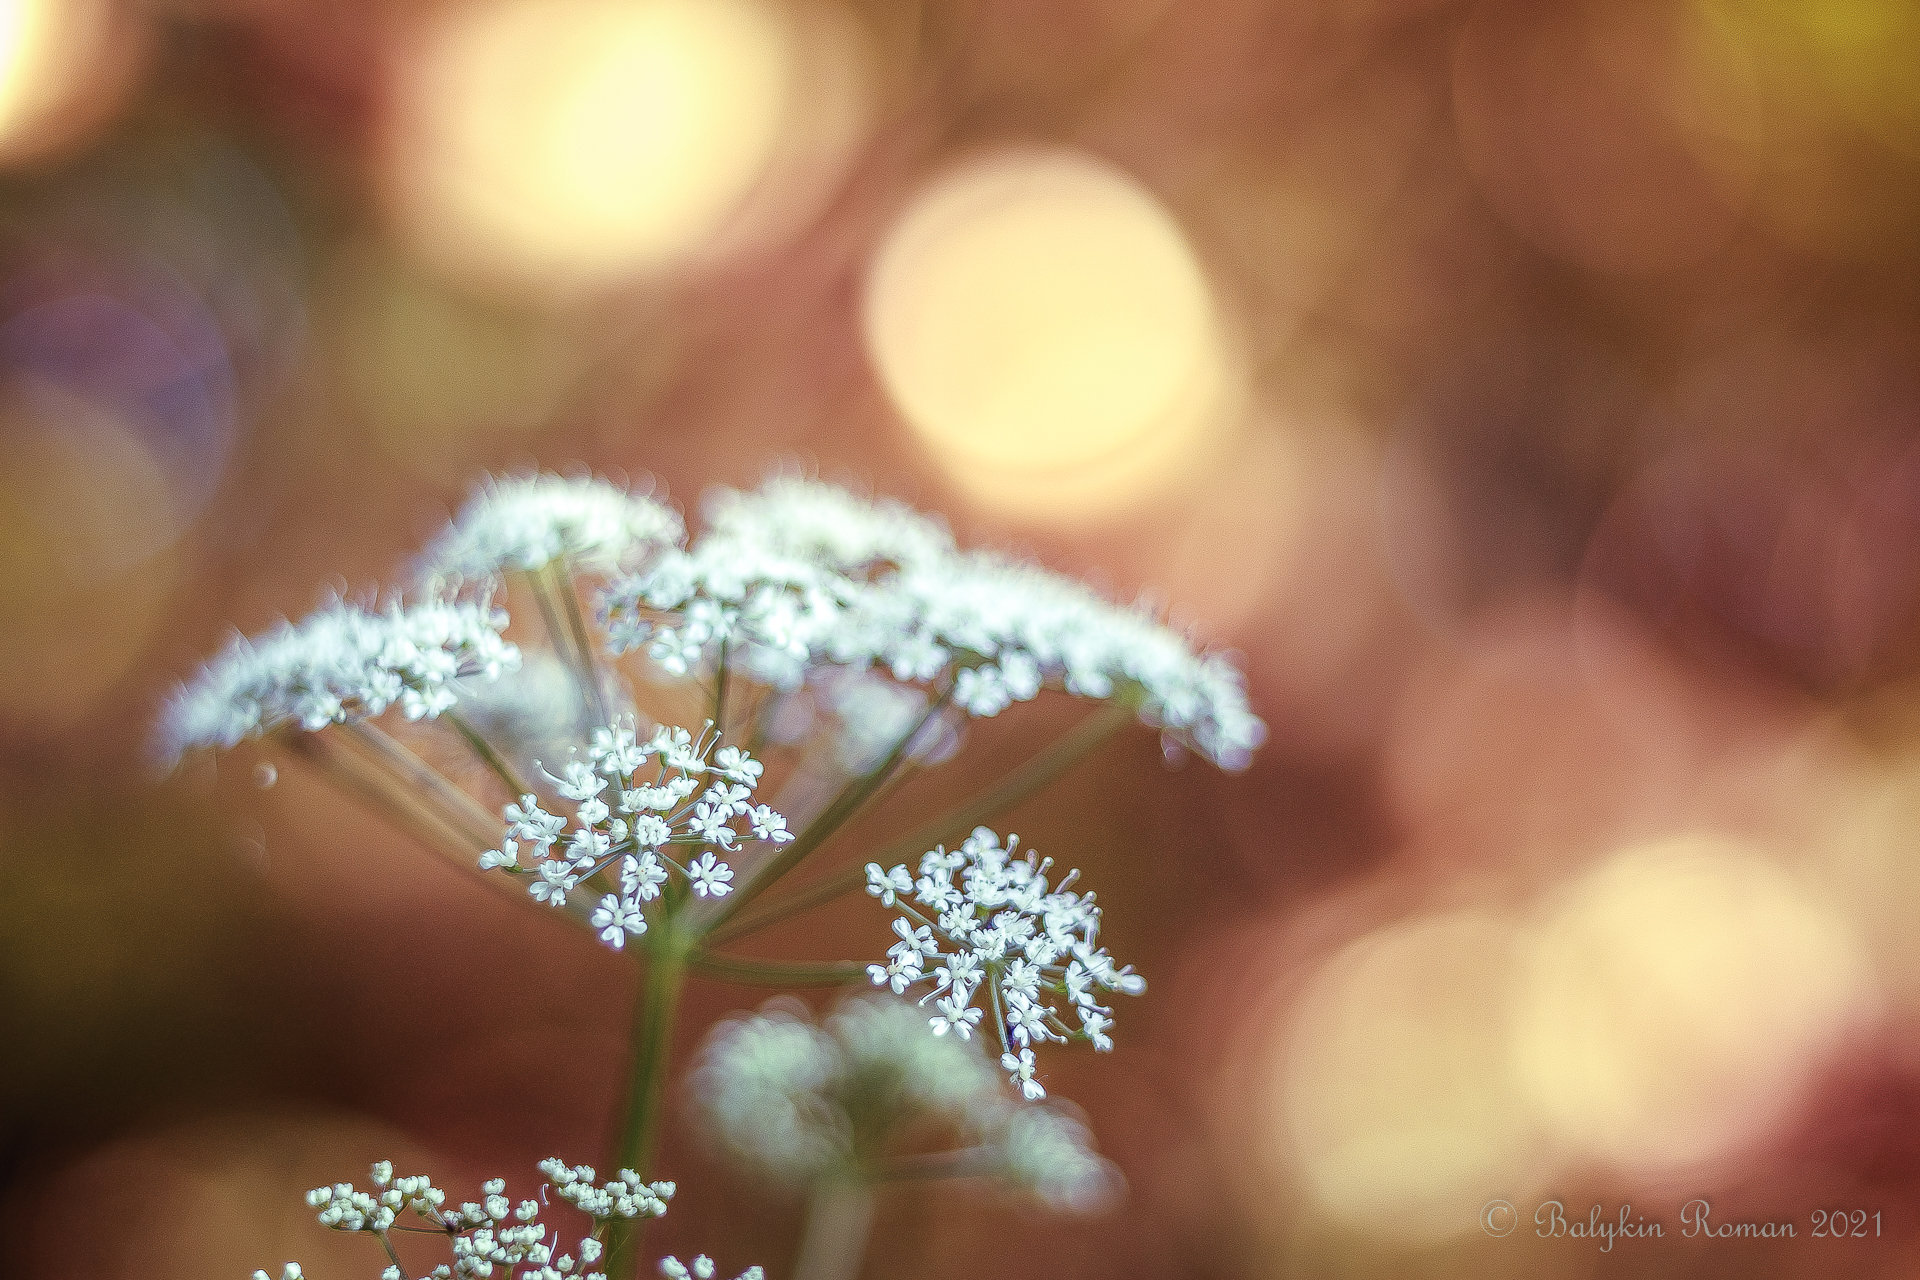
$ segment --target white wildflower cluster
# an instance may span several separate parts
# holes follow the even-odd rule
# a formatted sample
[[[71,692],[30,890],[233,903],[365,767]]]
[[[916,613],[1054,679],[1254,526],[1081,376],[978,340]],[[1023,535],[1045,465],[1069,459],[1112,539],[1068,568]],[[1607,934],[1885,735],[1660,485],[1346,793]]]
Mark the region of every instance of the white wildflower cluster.
[[[409,719],[433,718],[457,704],[457,681],[491,680],[519,665],[520,651],[501,636],[507,616],[482,603],[430,600],[374,611],[337,601],[302,620],[253,639],[238,637],[170,702],[161,727],[163,753],[171,760],[190,748],[230,746],[288,723],[313,732],[329,724],[378,715],[397,703]]]
[[[530,876],[530,896],[556,907],[603,873],[616,873],[620,892],[603,892],[590,920],[607,944],[617,949],[647,930],[646,910],[677,872],[697,898],[722,898],[732,890],[733,869],[717,855],[756,840],[777,845],[793,839],[782,814],[752,800],[764,766],[739,748],[720,745],[710,726],[697,737],[686,729],[664,726],[642,742],[631,723],[617,723],[593,731],[585,760],[574,759],[558,774],[545,774],[556,793],[573,806],[572,820],[543,808],[539,797],[529,793],[504,809],[508,838],[478,859],[481,870],[500,869]]]
[[[711,505],[709,527],[694,547],[666,550],[642,571],[614,583],[603,600],[611,644],[617,652],[642,648],[669,673],[684,674],[715,664],[722,655],[756,678],[779,688],[794,688],[822,664],[885,668],[900,682],[951,684],[953,702],[975,717],[991,716],[1052,686],[1090,698],[1128,697],[1138,702],[1142,717],[1227,767],[1241,767],[1264,736],[1264,724],[1248,709],[1238,669],[1220,655],[1201,653],[1144,608],[1117,606],[1083,585],[1033,565],[988,552],[960,552],[943,527],[895,503],[863,500],[833,486],[783,477],[753,494],[722,492]]]
[[[1017,855],[1017,836],[1003,848],[995,831],[979,826],[956,852],[937,847],[922,857],[917,878],[902,864],[889,869],[867,864],[868,893],[905,913],[893,923],[899,939],[889,950],[887,963],[868,966],[871,980],[898,993],[924,981],[933,983],[920,1002],[935,1001],[934,1034],[968,1038],[990,1008],[1002,1051],[1002,1065],[1030,1101],[1045,1097],[1045,1089],[1035,1078],[1035,1044],[1083,1039],[1102,1051],[1111,1050],[1112,1008],[1099,1002],[1104,993],[1141,994],[1146,982],[1129,968],[1117,968],[1105,949],[1096,945],[1100,912],[1092,894],[1080,895],[1069,888],[1079,874],[1071,871],[1051,890],[1046,876],[1052,861]],[[1077,1027],[1062,1017],[1062,1001],[1074,1011]],[[973,1003],[985,991],[984,1008]]]
[[[710,1033],[691,1081],[700,1116],[708,1130],[741,1162],[776,1180],[799,1185],[831,1177],[874,1176],[887,1159],[938,1142],[1017,1189],[1029,1191],[1055,1208],[1084,1212],[1106,1202],[1118,1183],[1118,1173],[1092,1149],[1085,1126],[1052,1108],[1021,1105],[1009,1097],[986,1057],[954,1039],[928,1036],[923,1015],[908,1001],[884,996],[853,997],[818,1024],[796,1000],[775,999],[756,1014],[724,1021]]]
[[[490,1277],[497,1267],[509,1277],[518,1266],[518,1280],[607,1280],[594,1266],[601,1260],[606,1227],[614,1221],[655,1218],[664,1215],[676,1188],[672,1182],[646,1182],[628,1170],[601,1184],[590,1166],[569,1167],[557,1159],[547,1159],[538,1166],[560,1199],[593,1219],[593,1230],[569,1253],[559,1233],[540,1222],[545,1199],[509,1200],[501,1178],[484,1183],[481,1200],[450,1207],[447,1195],[424,1176],[396,1176],[389,1161],[372,1165],[371,1189],[362,1191],[345,1182],[313,1189],[306,1197],[322,1225],[343,1231],[373,1233],[384,1241],[403,1213],[410,1213],[446,1236],[452,1259],[427,1273],[438,1280],[454,1277]],[[290,1262],[281,1280],[300,1280],[300,1267]],[[382,1280],[400,1280],[397,1265],[382,1272]],[[265,1280],[267,1272],[254,1272],[254,1280]]]
[[[678,512],[644,494],[634,494],[600,479],[539,474],[487,480],[472,494],[450,527],[428,549],[424,558],[431,578],[488,581],[504,570],[535,571],[564,556],[571,567],[602,574],[635,568],[655,549],[678,544],[685,531]]]

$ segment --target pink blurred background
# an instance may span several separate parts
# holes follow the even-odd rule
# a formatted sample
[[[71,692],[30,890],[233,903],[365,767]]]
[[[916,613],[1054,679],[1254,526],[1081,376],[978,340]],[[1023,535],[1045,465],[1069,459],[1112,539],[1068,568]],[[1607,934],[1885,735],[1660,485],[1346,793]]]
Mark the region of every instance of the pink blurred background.
[[[652,478],[680,503],[795,466],[942,513],[967,542],[1011,546],[1126,597],[1145,591],[1206,643],[1239,651],[1272,739],[1243,775],[1168,759],[1139,731],[1012,816],[1010,826],[1099,889],[1114,952],[1151,978],[1110,1059],[1061,1055],[1051,1070],[1132,1184],[1123,1208],[1091,1222],[1053,1219],[966,1185],[884,1198],[867,1276],[1913,1275],[1920,1200],[1920,338],[1920,11],[1907,0],[1320,1],[912,0],[0,0],[0,847],[8,875],[0,937],[1,1269],[28,1277],[241,1276],[295,1256],[318,1278],[376,1273],[372,1247],[314,1227],[298,1192],[387,1156],[458,1185],[601,1145],[626,1030],[628,967],[563,926],[500,900],[293,767],[263,790],[244,751],[155,780],[145,748],[160,697],[226,638],[396,576],[481,473],[532,465]],[[683,1122],[662,1157],[683,1189],[658,1243],[784,1269],[801,1206],[726,1170]],[[877,837],[1035,750],[1075,714],[1049,700],[977,729],[964,756],[870,820]],[[877,956],[883,917],[851,900],[769,935],[767,954]],[[1572,1220],[1661,1222],[1661,1239],[1540,1238],[1534,1209],[1557,1199]],[[1796,1223],[1792,1240],[1682,1238],[1683,1206],[1703,1198],[1717,1223]],[[681,1044],[756,993],[699,984],[683,1012]]]

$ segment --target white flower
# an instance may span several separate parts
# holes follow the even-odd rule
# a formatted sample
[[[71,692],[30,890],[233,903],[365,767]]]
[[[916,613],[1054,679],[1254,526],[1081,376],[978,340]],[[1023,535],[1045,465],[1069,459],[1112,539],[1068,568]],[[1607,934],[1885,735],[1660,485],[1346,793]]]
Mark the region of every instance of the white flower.
[[[583,802],[598,795],[607,786],[607,781],[585,762],[576,760],[568,763],[562,776],[557,777],[550,773],[545,773],[549,780],[563,797],[576,802]]]
[[[624,724],[596,728],[592,734],[588,753],[598,769],[609,777],[630,775],[642,765],[647,757],[632,729]]]
[[[543,811],[536,796],[529,794],[521,797],[518,804],[509,804],[503,811],[503,816],[518,838],[533,843],[536,852],[543,854],[566,828],[566,819]]]
[[[650,901],[660,895],[662,886],[669,880],[668,872],[653,852],[643,852],[637,856],[629,855],[622,860],[620,879],[623,892],[636,901]]]
[[[723,1021],[710,1033],[690,1077],[701,1124],[739,1161],[784,1183],[808,1184],[854,1171],[861,1156],[853,1136],[884,1150],[891,1135],[926,1135],[932,1119],[962,1148],[999,1153],[998,1174],[1014,1186],[1035,1193],[1055,1209],[1086,1211],[1101,1206],[1118,1184],[1118,1174],[1090,1148],[1086,1127],[1055,1110],[1018,1103],[999,1082],[989,1059],[956,1037],[929,1037],[924,1017],[909,1002],[883,997],[851,997],[818,1024],[803,1004],[782,996],[757,1013]],[[1011,1054],[1004,1065],[1017,1079],[1022,1060]]]
[[[756,839],[775,844],[789,843],[794,837],[788,829],[785,817],[766,805],[756,805],[749,812],[749,821]]]
[[[746,814],[750,807],[749,802],[752,792],[749,787],[737,785],[730,786],[724,782],[714,782],[702,798],[703,802],[730,816]]]
[[[704,772],[706,768],[701,742],[695,739],[688,729],[672,726],[662,726],[646,747],[647,755],[658,755],[665,767],[690,774]]]
[[[555,860],[543,862],[539,869],[539,878],[532,883],[528,892],[537,900],[545,901],[556,908],[564,906],[567,893],[576,887],[579,878],[569,869],[569,864]]]
[[[695,893],[702,897],[722,897],[731,891],[730,884],[734,873],[727,864],[717,861],[713,853],[709,851],[704,853],[698,861],[689,865],[688,875]]]
[[[648,925],[640,911],[613,894],[604,895],[591,917],[591,924],[600,931],[601,939],[615,949],[622,949],[627,935],[638,936],[645,933]]]
[[[1001,1092],[988,1060],[954,1040],[936,1040],[926,1034],[924,1020],[909,1002],[863,997],[845,1001],[835,1013],[817,1025],[803,1004],[784,998],[770,1002],[760,1013],[723,1021],[709,1035],[690,1079],[700,1118],[728,1150],[749,1165],[784,1182],[802,1183],[852,1169],[859,1157],[854,1134],[863,1132],[878,1140],[890,1130],[911,1130],[922,1118],[937,1117],[970,1129],[997,1124]]]
[[[969,1038],[972,1028],[982,1018],[982,1009],[967,1007],[970,994],[964,987],[955,989],[954,993],[936,1002],[937,1015],[929,1021],[936,1036],[944,1035],[949,1030],[955,1031],[962,1040]]]
[[[761,763],[737,748],[729,746],[720,748],[715,754],[713,768],[725,777],[750,787],[757,786],[764,767]]]
[[[729,807],[717,807],[704,801],[695,806],[694,814],[689,823],[689,829],[699,840],[728,849],[732,848],[737,835],[728,824],[733,812]]]
[[[659,897],[678,865],[659,852],[671,845],[703,843],[730,850],[741,839],[731,820],[746,814],[757,838],[778,844],[792,839],[782,816],[768,806],[753,804],[753,780],[760,776],[759,765],[737,749],[721,745],[710,724],[699,736],[675,726],[660,726],[642,746],[627,719],[590,731],[592,764],[576,758],[557,773],[542,771],[556,792],[574,805],[572,820],[546,811],[531,793],[502,809],[512,839],[481,856],[482,869],[521,869],[517,856],[524,841],[546,860],[535,866],[527,891],[536,899],[561,907],[580,883],[617,865],[621,892],[603,895],[588,916],[604,942],[618,949],[645,930],[644,904]],[[681,873],[696,897],[717,899],[731,893],[734,870],[708,849]],[[610,762],[623,771],[629,763],[658,757],[659,772],[642,786],[623,774],[616,783],[605,776]],[[681,803],[701,788],[709,751],[715,754],[717,777],[707,776],[700,802],[686,807]],[[546,856],[564,841],[564,857]],[[616,816],[607,799],[616,799],[620,815]]]
[[[483,871],[501,867],[518,869],[517,855],[518,847],[516,842],[510,839],[503,842],[499,850],[489,850],[482,853],[478,860],[478,868]]]
[[[636,567],[650,551],[678,543],[684,528],[677,512],[645,495],[626,492],[603,480],[542,475],[489,479],[474,491],[448,530],[428,549],[425,558],[430,575],[486,581],[506,569],[534,571],[563,556],[579,569],[602,574]]]
[[[705,1255],[697,1255],[691,1264],[682,1264],[675,1256],[664,1257],[659,1264],[660,1273],[672,1280],[712,1280],[716,1273],[714,1261]],[[756,1265],[741,1273],[735,1280],[765,1280],[762,1268]]]
[[[1001,1133],[1000,1142],[1007,1180],[1027,1188],[1055,1210],[1083,1213],[1097,1212],[1117,1199],[1123,1182],[1114,1166],[1092,1150],[1086,1126],[1053,1108],[1032,1106],[1015,1109]]]
[[[433,1278],[513,1276],[516,1266],[520,1277],[553,1280],[571,1275],[576,1265],[559,1235],[540,1221],[547,1195],[513,1204],[505,1197],[505,1180],[493,1179],[482,1185],[483,1203],[469,1203],[448,1210],[446,1194],[423,1176],[391,1178],[389,1188],[378,1199],[345,1183],[316,1189],[307,1196],[309,1205],[320,1205],[319,1222],[336,1230],[385,1232],[395,1228],[397,1210],[410,1211],[429,1225],[424,1229],[445,1239],[453,1261],[425,1273]],[[671,1182],[646,1183],[628,1169],[604,1183],[596,1183],[593,1169],[587,1166],[569,1167],[555,1157],[538,1165],[560,1200],[595,1220],[594,1233],[578,1240],[579,1263],[591,1265],[602,1257],[602,1246],[595,1238],[613,1221],[663,1216],[676,1189]],[[282,1280],[299,1280],[299,1268],[290,1263]],[[587,1272],[579,1280],[607,1280],[600,1272]],[[381,1165],[376,1167],[376,1186],[382,1185]]]
[[[868,863],[865,870],[868,883],[867,893],[880,898],[883,906],[893,907],[899,894],[911,893],[914,886],[913,878],[903,866],[898,866],[890,872],[885,871],[876,863]],[[896,927],[905,922],[896,920]]]
[[[1022,1047],[1018,1053],[1009,1052],[1002,1055],[1001,1064],[1029,1101],[1036,1101],[1045,1098],[1045,1090],[1034,1077],[1036,1062],[1031,1048]]]

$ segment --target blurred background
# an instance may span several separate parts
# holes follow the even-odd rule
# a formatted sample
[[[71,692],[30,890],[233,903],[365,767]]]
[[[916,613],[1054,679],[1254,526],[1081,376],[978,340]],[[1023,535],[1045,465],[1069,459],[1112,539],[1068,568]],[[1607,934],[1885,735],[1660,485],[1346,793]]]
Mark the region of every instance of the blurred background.
[[[155,780],[145,748],[161,696],[227,637],[395,577],[483,471],[540,464],[653,480],[678,501],[796,467],[942,512],[966,542],[1012,546],[1127,597],[1145,591],[1206,643],[1239,650],[1272,738],[1246,774],[1225,776],[1129,734],[1005,823],[1098,888],[1114,953],[1151,977],[1109,1056],[1053,1054],[1050,1087],[1081,1105],[1132,1194],[1105,1218],[1058,1220],[963,1184],[883,1198],[867,1276],[1913,1276],[1920,1207],[1920,283],[1920,10],[1908,0],[1054,0],[0,0],[0,1019],[0,1271],[29,1277],[236,1277],[298,1257],[317,1278],[375,1274],[374,1248],[316,1228],[298,1193],[386,1156],[459,1188],[554,1153],[591,1160],[612,1108],[631,980],[622,959],[431,858],[294,766],[265,790],[244,751]],[[802,1208],[726,1169],[682,1122],[662,1160],[684,1191],[654,1242],[784,1271]],[[1077,713],[1049,700],[977,729],[961,758],[872,818],[876,838],[1041,746]],[[848,901],[769,934],[767,954],[878,956],[885,914]],[[1663,1239],[1536,1239],[1534,1206],[1557,1198],[1572,1219],[1662,1221]],[[1680,1239],[1682,1205],[1704,1197],[1715,1222],[1796,1222],[1794,1241]],[[758,994],[699,984],[686,1002],[681,1043]],[[1814,1211],[1865,1213],[1877,1238],[1816,1239]]]

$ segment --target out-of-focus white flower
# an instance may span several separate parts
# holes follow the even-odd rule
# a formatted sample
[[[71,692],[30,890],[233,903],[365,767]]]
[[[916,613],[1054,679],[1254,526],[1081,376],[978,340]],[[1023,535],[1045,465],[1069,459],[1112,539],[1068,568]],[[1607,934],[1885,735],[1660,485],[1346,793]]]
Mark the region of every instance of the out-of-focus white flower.
[[[335,601],[303,620],[252,639],[237,637],[170,701],[161,723],[159,748],[169,762],[188,749],[206,746],[229,748],[241,741],[291,723],[308,732],[350,720],[374,717],[398,703],[409,720],[435,717],[454,706],[464,683],[493,680],[520,664],[519,650],[501,637],[507,615],[481,603],[427,600],[408,606],[396,603],[378,612]]]
[[[703,1124],[734,1157],[771,1178],[794,1184],[874,1174],[892,1156],[927,1148],[930,1141],[971,1159],[980,1172],[992,1174],[1062,1210],[1087,1211],[1106,1203],[1098,1191],[1119,1185],[1117,1171],[1091,1150],[1085,1126],[1048,1108],[1016,1104],[1001,1086],[987,1057],[956,1039],[927,1036],[924,1015],[908,1002],[884,997],[854,997],[818,1023],[798,1001],[777,998],[756,1014],[729,1019],[711,1031],[691,1080]]]
[[[831,485],[780,477],[751,495],[723,490],[710,503],[709,528],[690,549],[666,549],[647,568],[612,585],[603,603],[614,650],[644,649],[671,674],[684,675],[717,663],[723,648],[731,665],[777,688],[793,689],[820,667],[882,668],[903,685],[951,681],[953,703],[975,717],[991,716],[1050,687],[1097,700],[1123,696],[1138,705],[1143,719],[1225,767],[1242,768],[1266,731],[1248,707],[1239,671],[1227,658],[1198,650],[1144,607],[1115,605],[1079,582],[994,552],[959,552],[942,527],[893,502],[863,499]]]
[[[998,1137],[1005,1162],[1004,1176],[1013,1184],[1027,1188],[1053,1208],[1064,1212],[1089,1213],[1105,1208],[1117,1200],[1124,1183],[1116,1167],[1093,1150],[1086,1125],[1053,1107],[1021,1107],[1013,1110]]]
[[[679,513],[646,495],[632,493],[601,479],[538,474],[530,476],[490,478],[477,487],[448,529],[428,549],[424,558],[432,580],[490,581],[504,570],[534,571],[564,556],[573,567],[600,575],[637,567],[651,551],[678,543],[685,531]]]

